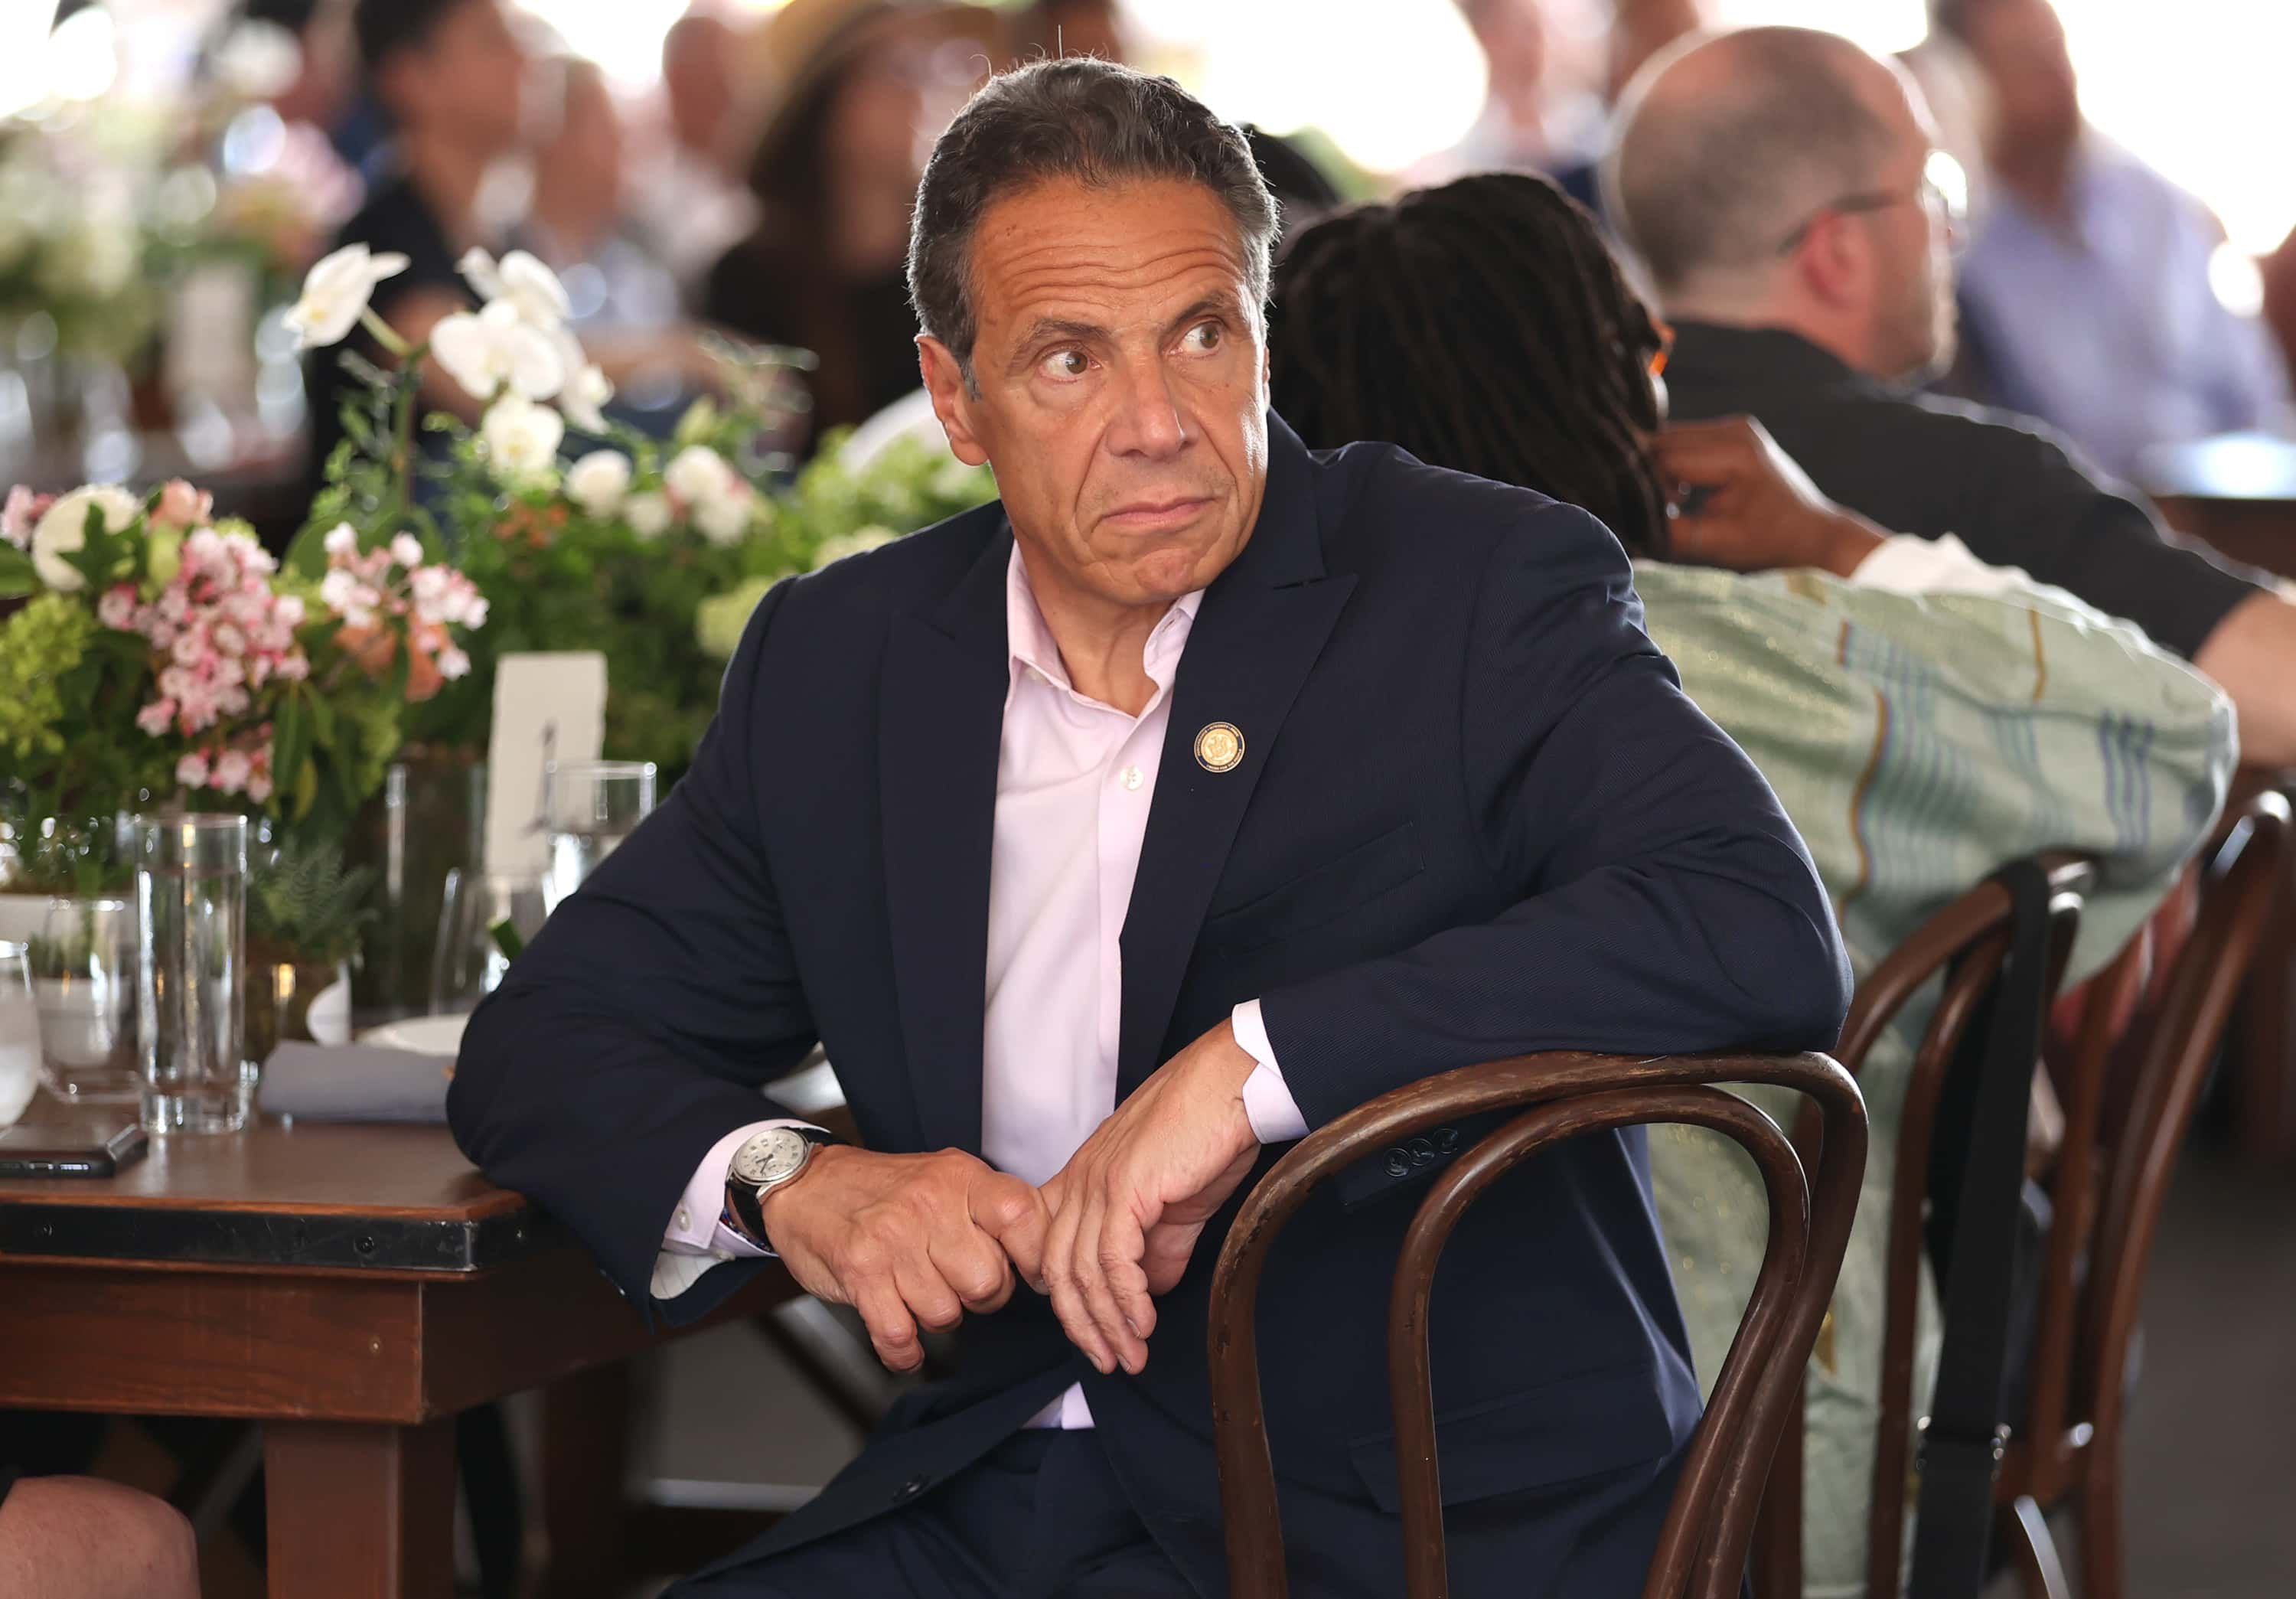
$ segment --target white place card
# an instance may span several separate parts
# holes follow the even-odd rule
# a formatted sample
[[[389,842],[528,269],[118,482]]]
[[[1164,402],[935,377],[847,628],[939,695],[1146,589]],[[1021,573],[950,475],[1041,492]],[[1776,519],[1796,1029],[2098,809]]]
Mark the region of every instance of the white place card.
[[[488,873],[538,876],[548,865],[548,839],[542,820],[544,773],[546,761],[596,760],[602,752],[607,675],[604,655],[594,652],[506,654],[498,661],[488,763],[484,859]]]

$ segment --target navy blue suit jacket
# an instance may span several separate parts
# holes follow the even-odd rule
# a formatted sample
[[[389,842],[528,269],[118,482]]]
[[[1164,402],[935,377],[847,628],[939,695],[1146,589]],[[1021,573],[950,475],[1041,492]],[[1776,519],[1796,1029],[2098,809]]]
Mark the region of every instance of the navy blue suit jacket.
[[[1691,702],[1644,632],[1623,550],[1593,517],[1530,493],[1431,468],[1385,445],[1315,455],[1272,418],[1270,479],[1254,536],[1205,595],[1177,673],[1168,740],[1122,940],[1119,1095],[1246,999],[1258,996],[1283,1076],[1312,1127],[1400,1085],[1449,1069],[1548,1047],[1634,1053],[1830,1046],[1846,1008],[1849,972],[1818,876],[1782,808],[1747,758]],[[568,1220],[639,1303],[670,1213],[704,1152],[727,1131],[775,1111],[759,1088],[821,1040],[871,1148],[980,1151],[987,898],[1006,657],[1007,520],[994,504],[773,590],[750,624],[690,776],[552,920],[472,1022],[448,1106],[456,1137],[488,1174]],[[1641,1133],[1589,1136],[1524,1166],[1469,1213],[1442,1262],[1431,1331],[1456,1592],[1633,1592],[1699,1398],[1652,1207]],[[1031,1292],[963,1330],[958,1377],[911,1397],[852,1469],[770,1538],[775,1548],[858,1524],[960,1471],[1071,1382],[1081,1381],[1118,1472],[1153,1532],[1203,1593],[1224,1592],[1205,1368],[1206,1289],[1232,1203],[1165,1301],[1142,1375],[1095,1374]],[[1268,1269],[1259,1310],[1263,1382],[1299,1592],[1390,1595],[1402,1590],[1383,1359],[1385,1290],[1414,1193],[1433,1163],[1370,1161],[1292,1222]],[[1245,734],[1242,764],[1216,775],[1193,758],[1196,731],[1224,720]],[[658,1311],[676,1323],[702,1313],[757,1267],[731,1263]]]

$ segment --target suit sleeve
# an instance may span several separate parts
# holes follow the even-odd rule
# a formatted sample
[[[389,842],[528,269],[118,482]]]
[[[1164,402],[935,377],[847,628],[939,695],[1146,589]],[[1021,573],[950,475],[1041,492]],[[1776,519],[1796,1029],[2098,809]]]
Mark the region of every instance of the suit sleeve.
[[[681,1195],[707,1152],[733,1129],[789,1113],[760,1092],[809,1050],[816,1037],[761,836],[751,758],[766,640],[787,586],[762,601],[725,676],[718,712],[685,779],[551,918],[470,1023],[448,1098],[448,1119],[460,1147],[494,1181],[527,1195],[574,1227],[627,1297],[650,1308],[649,1280]],[[754,1262],[719,1266],[664,1310],[676,1323],[701,1315],[756,1269]]]
[[[2129,617],[2164,649],[2190,660],[2231,611],[2272,582],[2262,574],[2185,542],[2163,527],[2147,504],[2097,477],[2065,447],[2046,432],[1970,422],[1959,429],[1949,453],[1963,460],[1981,456],[1988,470],[1967,474],[1971,492],[1953,529],[1980,559],[1994,565],[2021,567],[2040,583],[2063,587],[2109,615]]]
[[[1502,540],[1480,588],[1460,707],[1464,789],[1489,866],[1516,902],[1491,922],[1452,929],[1398,954],[1324,974],[1261,996],[1267,1032],[1309,1126],[1318,1126],[1387,1090],[1452,1069],[1545,1049],[1628,1053],[1826,1049],[1835,1041],[1849,998],[1849,968],[1817,873],[1779,803],[1746,757],[1685,696],[1671,665],[1644,634],[1625,553],[1599,522],[1576,508],[1554,506]]]

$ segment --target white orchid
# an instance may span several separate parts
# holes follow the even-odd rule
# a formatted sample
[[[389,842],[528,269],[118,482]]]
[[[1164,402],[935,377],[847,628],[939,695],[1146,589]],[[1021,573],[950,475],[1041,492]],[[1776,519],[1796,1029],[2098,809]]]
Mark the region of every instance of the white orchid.
[[[468,393],[484,401],[506,390],[527,400],[546,400],[560,390],[567,376],[557,344],[550,336],[523,323],[509,302],[497,300],[478,314],[457,312],[442,318],[433,328],[430,349],[451,379]]]
[[[503,394],[482,416],[478,436],[496,477],[506,484],[529,486],[556,483],[558,463],[556,448],[563,435],[564,422],[555,411],[512,392]]]
[[[709,543],[722,547],[736,544],[747,536],[754,518],[756,504],[754,491],[746,484],[737,481],[732,488],[693,503],[690,514],[694,526]]]
[[[609,427],[602,408],[613,398],[614,387],[597,365],[585,363],[573,369],[558,398],[559,406],[574,425],[593,435],[603,435]]]
[[[717,451],[704,445],[692,445],[677,452],[664,470],[664,483],[672,495],[689,508],[731,492],[731,485],[739,482],[738,475]]]
[[[90,511],[101,512],[103,526],[110,531],[122,531],[141,514],[142,505],[136,496],[116,486],[87,486],[60,496],[34,525],[29,549],[37,575],[50,589],[74,593],[86,586],[83,573],[65,558],[84,549]]]
[[[524,483],[545,480],[555,470],[557,448],[564,435],[564,420],[555,412],[512,390],[495,401],[482,419],[480,435],[496,477],[506,483]]]
[[[488,304],[508,303],[522,321],[543,332],[555,332],[571,314],[570,299],[559,277],[537,258],[524,250],[512,250],[497,261],[482,249],[472,248],[457,261],[458,270]]]
[[[631,463],[624,455],[611,449],[591,452],[574,463],[566,478],[567,495],[590,516],[602,519],[610,517],[621,508],[632,478]]]
[[[285,324],[295,334],[299,349],[328,347],[342,340],[367,311],[377,284],[407,268],[408,257],[393,251],[374,255],[364,242],[342,247],[318,260],[307,275],[300,298],[286,315]]]
[[[659,538],[668,531],[674,519],[674,511],[667,496],[659,491],[645,491],[629,496],[621,508],[624,521],[640,538],[649,540]]]

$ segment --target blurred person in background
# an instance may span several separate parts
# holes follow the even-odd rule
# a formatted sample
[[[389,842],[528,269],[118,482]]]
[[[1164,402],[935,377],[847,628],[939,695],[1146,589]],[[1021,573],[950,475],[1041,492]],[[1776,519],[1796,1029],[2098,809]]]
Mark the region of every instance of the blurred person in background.
[[[1128,61],[1129,44],[1123,11],[1117,0],[1038,0],[1019,15],[1015,27],[1021,56],[1093,55],[1114,62]]]
[[[2208,832],[2234,758],[2230,709],[2215,688],[2126,625],[2015,575],[1977,567],[1934,583],[1919,540],[1893,537],[1825,500],[1743,420],[1663,435],[1665,336],[1619,272],[1592,217],[1540,178],[1487,174],[1336,217],[1300,234],[1275,275],[1269,347],[1272,400],[1312,448],[1388,440],[1427,463],[1544,493],[1591,512],[1627,545],[1647,629],[1697,704],[1755,761],[1812,850],[1860,975],[1976,882],[2011,861],[2055,848],[2095,856],[2101,882],[2086,906],[2071,977],[2093,974],[2141,927]],[[1915,1004],[1871,1050],[1859,1077],[1874,1125],[1860,1212],[1808,1384],[1805,1576],[1808,1599],[1844,1599],[1866,1592],[1866,1523],[1879,1409],[1895,1122],[1930,1006]],[[1701,1381],[1710,1390],[1734,1334],[1764,1252],[1767,1210],[1749,1160],[1726,1139],[1672,1127],[1650,1137],[1653,1192]],[[1761,566],[1801,569],[1749,576],[1678,564],[1718,543],[1761,550]],[[1939,1341],[1933,1301],[1920,1313],[1918,1403],[1925,1402]],[[1707,493],[1694,516],[1669,509],[1681,482]],[[1792,1119],[1794,1095],[1753,1092],[1771,1114]],[[1367,328],[1409,329],[1407,337],[1364,338]]]
[[[1708,0],[1615,0],[1614,19],[1608,38],[1606,101],[1614,103],[1628,84],[1648,61],[1677,40],[1710,24]]]
[[[1965,48],[1980,76],[1989,198],[1962,272],[1962,297],[1980,397],[2045,419],[2068,435],[2108,472],[2134,481],[2146,448],[2227,431],[2285,428],[2291,413],[2287,370],[2262,325],[2226,308],[2210,283],[2210,260],[2226,242],[2222,226],[2205,206],[2085,122],[2062,22],[2049,0],[1931,0],[1934,28]]]
[[[442,317],[470,304],[456,261],[472,246],[494,247],[479,214],[479,193],[491,167],[521,148],[527,59],[500,0],[358,0],[354,18],[361,63],[369,91],[389,118],[393,141],[390,163],[362,209],[336,236],[334,248],[357,243],[407,258],[405,270],[382,281],[372,301],[373,311],[411,344],[421,344]],[[313,481],[341,433],[339,408],[361,391],[331,348],[312,351],[305,365],[313,442]],[[452,410],[475,422],[478,405],[433,363],[425,373],[420,400],[424,409]],[[361,330],[342,347],[381,365],[392,359]]]
[[[1643,262],[1676,337],[1666,375],[1677,418],[1754,415],[1829,497],[1897,531],[1963,542],[1980,560],[2063,587],[2108,614],[2128,618],[2223,685],[2236,706],[2246,758],[2270,766],[2296,759],[2296,611],[2270,580],[2176,541],[2140,497],[2097,478],[2043,426],[2008,414],[1913,393],[1909,386],[1944,368],[1955,343],[1952,173],[1940,168],[1917,90],[1904,72],[1835,35],[1767,27],[1685,43],[1655,59],[1628,93],[1604,175],[1615,219]]]
[[[758,201],[745,184],[740,135],[738,75],[746,44],[742,34],[719,12],[697,4],[672,25],[664,37],[661,57],[662,126],[659,146],[645,168],[634,196],[644,237],[655,256],[671,271],[689,308],[698,308],[703,281],[710,266],[758,224]]]
[[[919,367],[906,276],[911,215],[928,144],[964,94],[990,58],[959,41],[1003,42],[992,18],[972,8],[870,0],[794,0],[767,24],[762,42],[775,89],[749,170],[750,187],[761,202],[760,221],[709,271],[702,302],[706,319],[755,340],[812,351],[813,434],[860,422],[918,387]]]

